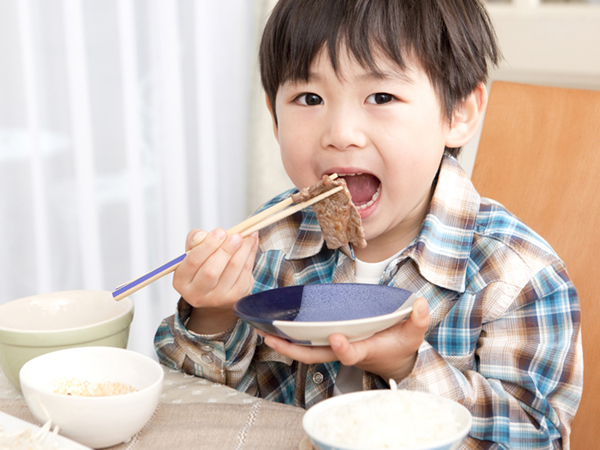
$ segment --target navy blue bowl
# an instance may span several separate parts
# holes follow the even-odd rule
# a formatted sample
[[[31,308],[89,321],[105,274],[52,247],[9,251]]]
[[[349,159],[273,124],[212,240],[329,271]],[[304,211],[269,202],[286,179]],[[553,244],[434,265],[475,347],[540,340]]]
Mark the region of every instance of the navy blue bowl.
[[[327,338],[332,333],[343,333],[352,341],[363,339],[404,319],[409,316],[416,296],[408,290],[388,286],[365,284],[353,284],[337,283],[294,286],[274,289],[261,292],[243,298],[234,305],[234,311],[241,319],[245,320],[257,328],[268,333],[280,336],[290,341],[307,345],[329,345]]]

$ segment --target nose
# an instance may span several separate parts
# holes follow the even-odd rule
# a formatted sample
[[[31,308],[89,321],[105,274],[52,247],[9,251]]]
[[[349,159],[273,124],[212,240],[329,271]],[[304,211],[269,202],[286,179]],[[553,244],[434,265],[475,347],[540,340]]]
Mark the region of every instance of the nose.
[[[354,148],[362,148],[366,145],[365,120],[361,113],[348,105],[341,106],[329,110],[323,120],[322,144],[323,148],[330,148],[345,151]]]

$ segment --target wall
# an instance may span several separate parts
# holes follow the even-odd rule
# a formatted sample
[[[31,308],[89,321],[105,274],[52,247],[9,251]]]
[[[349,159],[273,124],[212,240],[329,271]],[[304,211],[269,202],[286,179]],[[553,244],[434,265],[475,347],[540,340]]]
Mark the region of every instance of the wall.
[[[600,90],[600,4],[539,4],[535,1],[517,1],[511,5],[490,4],[488,9],[496,30],[504,58],[499,68],[491,73],[489,85],[495,80],[499,80],[577,88]],[[469,145],[464,147],[460,162],[470,175],[474,163],[479,135]]]

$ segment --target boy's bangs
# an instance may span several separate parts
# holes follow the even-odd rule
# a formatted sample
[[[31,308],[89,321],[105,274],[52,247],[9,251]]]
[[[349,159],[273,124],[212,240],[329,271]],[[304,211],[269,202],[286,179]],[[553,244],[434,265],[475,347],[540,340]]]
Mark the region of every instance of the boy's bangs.
[[[326,51],[335,72],[339,75],[339,66],[340,52],[344,51],[364,67],[377,74],[381,74],[376,62],[377,57],[383,56],[395,62],[402,71],[406,68],[403,46],[406,42],[396,30],[402,15],[398,14],[395,19],[388,14],[390,5],[387,5],[384,15],[378,6],[383,2],[364,1],[355,3],[353,8],[348,7],[353,4],[344,0],[305,0],[295,3],[290,12],[295,19],[283,29],[278,43],[280,48],[276,50],[279,55],[280,72],[277,77],[281,84],[287,82],[308,81],[311,65],[320,52]],[[319,15],[313,13],[318,9],[311,3],[318,3],[321,10]]]

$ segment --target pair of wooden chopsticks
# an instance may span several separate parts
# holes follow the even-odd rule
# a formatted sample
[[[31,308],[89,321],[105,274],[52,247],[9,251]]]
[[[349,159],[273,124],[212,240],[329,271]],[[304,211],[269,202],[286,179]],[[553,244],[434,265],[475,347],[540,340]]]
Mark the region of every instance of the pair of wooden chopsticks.
[[[228,230],[227,235],[238,233],[245,237],[255,232],[324,199],[343,189],[341,185],[329,190],[302,203],[294,204],[292,198],[290,197],[253,216]],[[140,277],[126,283],[116,288],[112,295],[114,299],[118,301],[148,285],[160,278],[176,270],[186,256],[187,252],[150,272]],[[338,178],[336,173],[329,177],[333,179]]]

